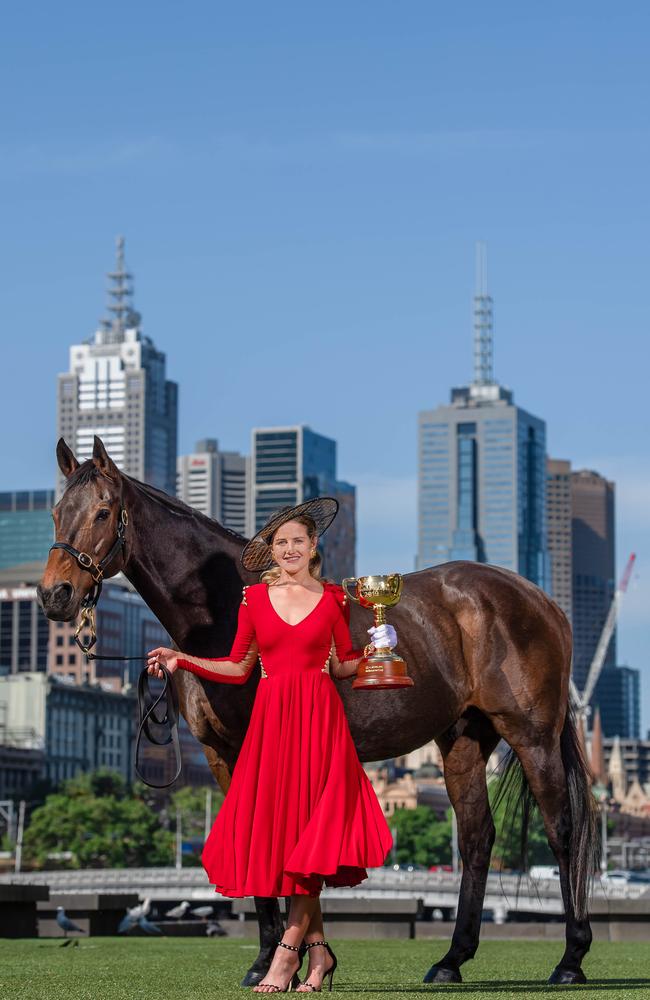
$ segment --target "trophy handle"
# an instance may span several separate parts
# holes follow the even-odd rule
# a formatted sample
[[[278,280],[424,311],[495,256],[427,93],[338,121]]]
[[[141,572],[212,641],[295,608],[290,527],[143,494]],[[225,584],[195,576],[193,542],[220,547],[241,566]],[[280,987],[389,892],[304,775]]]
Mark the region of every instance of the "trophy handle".
[[[354,584],[356,589],[358,585],[358,580],[355,578],[346,578],[342,580],[342,587],[349,598],[355,602],[360,604],[359,598],[348,589],[348,584]]]

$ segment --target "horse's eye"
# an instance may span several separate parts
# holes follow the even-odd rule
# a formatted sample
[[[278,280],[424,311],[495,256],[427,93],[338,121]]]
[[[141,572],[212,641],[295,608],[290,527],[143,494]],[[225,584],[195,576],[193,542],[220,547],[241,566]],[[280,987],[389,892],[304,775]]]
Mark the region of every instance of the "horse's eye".
[[[97,521],[105,520],[110,516],[110,511],[106,509],[100,509],[96,516]]]

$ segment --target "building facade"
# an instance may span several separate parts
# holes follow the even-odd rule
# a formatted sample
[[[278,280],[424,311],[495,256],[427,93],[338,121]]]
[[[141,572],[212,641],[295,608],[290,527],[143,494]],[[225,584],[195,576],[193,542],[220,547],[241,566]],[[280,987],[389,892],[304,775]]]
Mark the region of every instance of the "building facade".
[[[105,768],[116,771],[129,783],[133,778],[133,742],[136,717],[136,692],[114,693],[90,684],[75,685],[39,672],[0,677],[0,716],[11,720],[11,728],[33,733],[33,747],[23,746],[27,749],[45,749],[45,776],[55,785],[80,773]]]
[[[572,620],[572,589],[573,585],[572,560],[572,513],[571,490],[571,465],[569,461],[547,458],[547,495],[546,502],[548,541],[551,577],[550,594],[562,609],[571,623]]]
[[[193,453],[177,457],[176,495],[184,502],[233,531],[246,536],[249,504],[250,459],[236,452],[219,450],[217,439],[205,439],[197,442]]]
[[[0,569],[46,559],[53,540],[53,525],[51,513],[54,502],[54,490],[34,490],[31,491],[0,492]]]
[[[625,790],[636,781],[650,794],[650,740],[619,738],[618,736],[613,738],[607,738],[603,740],[603,752],[606,774],[610,776],[613,763],[613,757],[617,757],[617,762],[623,773]]]
[[[156,348],[152,340],[141,333],[141,317],[132,307],[131,274],[126,271],[124,261],[124,240],[119,238],[116,270],[110,274],[109,305],[110,319],[104,320],[92,338],[70,348],[69,371],[58,376],[57,417],[58,436],[63,437],[81,462],[92,456],[94,434],[102,438],[108,452],[119,468],[132,477],[158,487],[171,495],[175,494],[177,441],[177,384],[166,379],[164,354]],[[57,496],[62,493],[65,480],[57,471]]]
[[[354,575],[356,558],[356,487],[336,479],[336,442],[304,426],[253,428],[251,455],[251,496],[248,534],[252,535],[264,525],[272,513],[284,506],[293,506],[320,495],[335,496],[340,502],[339,513],[319,544],[319,548],[323,556],[323,575],[335,581]]]
[[[640,671],[627,666],[616,666],[603,669],[596,684],[591,701],[592,706],[597,706],[600,711],[602,730],[605,737],[610,738],[617,736],[626,740],[638,740],[640,736]]]
[[[591,469],[571,472],[572,540],[572,614],[573,636],[573,676],[578,689],[582,692],[615,591],[615,484]],[[604,669],[614,668],[616,664],[616,632],[614,631],[604,660]]]
[[[490,563],[513,570],[547,590],[551,587],[546,522],[546,430],[544,421],[515,405],[512,392],[495,382],[492,371],[492,299],[488,294],[484,260],[480,257],[477,272],[477,290],[474,300],[474,380],[470,385],[452,389],[450,404],[419,413],[418,460],[418,569],[458,559]]]
[[[50,623],[44,615],[37,601],[36,584],[42,575],[44,562],[23,563],[17,567],[6,567],[0,570],[0,675],[14,675],[26,672],[46,672],[48,664]]]

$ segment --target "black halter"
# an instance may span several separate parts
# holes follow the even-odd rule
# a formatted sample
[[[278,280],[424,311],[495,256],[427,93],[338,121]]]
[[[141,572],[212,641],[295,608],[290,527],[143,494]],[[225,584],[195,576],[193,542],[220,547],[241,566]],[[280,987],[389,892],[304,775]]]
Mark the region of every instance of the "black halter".
[[[107,554],[97,563],[86,553],[75,548],[66,542],[58,541],[52,544],[50,551],[54,549],[63,549],[76,559],[79,565],[93,576],[94,585],[81,602],[81,620],[75,633],[75,641],[88,658],[101,658],[89,653],[97,638],[94,619],[94,610],[101,594],[105,569],[113,560],[119,551],[125,547],[125,529],[128,523],[128,511],[122,506],[119,513],[116,539]],[[90,626],[91,638],[87,645],[83,644],[78,635],[87,622]]]

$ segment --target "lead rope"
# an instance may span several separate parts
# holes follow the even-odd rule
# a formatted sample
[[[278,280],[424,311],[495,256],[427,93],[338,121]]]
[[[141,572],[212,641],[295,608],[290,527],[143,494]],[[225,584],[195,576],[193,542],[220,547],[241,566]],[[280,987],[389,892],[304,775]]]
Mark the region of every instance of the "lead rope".
[[[182,768],[182,760],[178,728],[178,704],[177,695],[172,676],[164,666],[159,664],[164,676],[163,688],[156,697],[152,694],[148,680],[149,676],[146,667],[139,676],[137,691],[139,722],[135,745],[134,767],[137,777],[150,787],[157,788],[167,788],[179,778]],[[153,746],[165,746],[172,743],[176,762],[176,772],[169,781],[159,784],[146,779],[140,770],[138,761],[140,745],[143,735]],[[162,727],[169,726],[169,732],[165,738],[158,738],[151,728],[152,723],[156,726]],[[163,714],[158,716],[155,711],[164,700]]]

